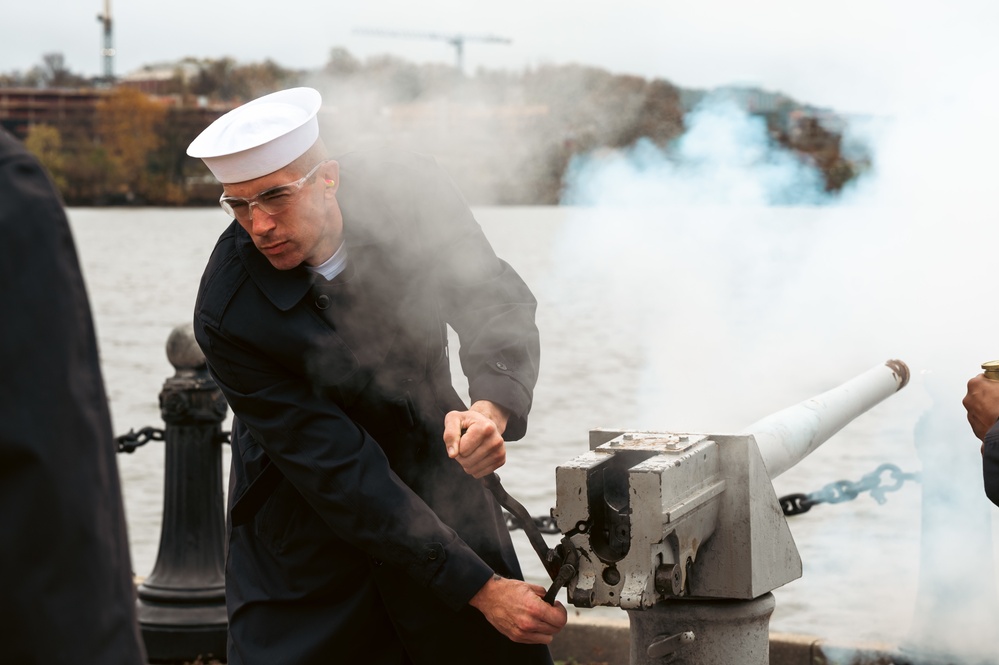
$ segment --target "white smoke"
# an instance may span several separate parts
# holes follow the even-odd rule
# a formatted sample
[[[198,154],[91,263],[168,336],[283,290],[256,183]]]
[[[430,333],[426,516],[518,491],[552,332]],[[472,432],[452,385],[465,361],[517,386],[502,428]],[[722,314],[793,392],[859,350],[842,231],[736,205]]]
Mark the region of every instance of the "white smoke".
[[[865,506],[834,507],[792,523],[805,566],[803,585],[824,577],[843,580],[832,598],[816,594],[814,607],[796,609],[830,619],[813,630],[822,637],[877,639],[914,655],[929,655],[957,663],[996,662],[997,646],[989,623],[997,608],[992,536],[995,512],[982,493],[979,448],[962,415],[964,384],[984,361],[999,358],[995,298],[998,278],[991,255],[999,242],[992,157],[999,151],[999,103],[989,77],[964,68],[959,71],[966,88],[931,85],[892,115],[857,120],[847,128],[845,141],[866,144],[872,158],[872,169],[835,198],[823,193],[817,172],[768,139],[763,123],[727,103],[708,103],[687,116],[687,133],[665,151],[643,142],[627,150],[583,156],[573,162],[564,202],[579,206],[561,244],[560,279],[582,292],[588,286],[607,295],[578,307],[598,307],[617,333],[616,343],[639,347],[634,395],[638,422],[615,425],[701,431],[732,431],[764,415],[840,383],[881,360],[898,356],[915,371],[912,386],[880,408],[898,419],[872,426],[855,445],[823,448],[779,480],[788,491],[816,490],[850,459],[858,477],[883,460],[924,472],[924,497],[895,495],[884,512],[913,531],[905,559],[885,561],[895,543],[878,537],[876,520],[850,519]]]

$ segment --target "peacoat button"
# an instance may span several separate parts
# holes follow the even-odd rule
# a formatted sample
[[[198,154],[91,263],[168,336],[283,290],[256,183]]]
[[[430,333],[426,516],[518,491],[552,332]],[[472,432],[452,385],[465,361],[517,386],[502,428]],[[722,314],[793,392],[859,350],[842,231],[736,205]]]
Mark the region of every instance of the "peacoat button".
[[[503,371],[507,371],[508,369],[507,365],[502,362],[498,361],[494,365],[499,369]]]
[[[331,300],[329,296],[325,294],[322,294],[317,297],[315,301],[315,305],[318,309],[323,310],[327,309],[331,305]]]

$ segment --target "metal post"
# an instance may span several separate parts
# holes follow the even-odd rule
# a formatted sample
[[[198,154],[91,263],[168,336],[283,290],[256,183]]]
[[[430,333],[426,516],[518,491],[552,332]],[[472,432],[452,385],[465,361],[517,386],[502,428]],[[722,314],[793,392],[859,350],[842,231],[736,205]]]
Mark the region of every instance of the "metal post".
[[[164,663],[190,661],[200,657],[225,657],[227,622],[224,593],[224,512],[221,467],[222,423],[226,414],[227,405],[218,387],[208,374],[204,357],[195,341],[191,326],[181,326],[173,330],[167,342],[167,355],[177,374],[167,380],[159,397],[162,417],[165,423],[165,460],[164,505],[159,550],[153,571],[138,588],[138,617],[150,662]]]

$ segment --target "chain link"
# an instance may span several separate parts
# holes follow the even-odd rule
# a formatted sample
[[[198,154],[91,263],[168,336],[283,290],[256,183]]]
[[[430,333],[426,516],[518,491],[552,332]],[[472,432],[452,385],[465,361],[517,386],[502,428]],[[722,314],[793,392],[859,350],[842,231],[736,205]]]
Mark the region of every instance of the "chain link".
[[[116,446],[116,452],[121,453],[133,453],[139,447],[144,445],[150,441],[155,440],[160,441],[164,440],[164,430],[151,427],[145,427],[136,432],[131,428],[128,433],[119,436],[115,438]]]
[[[864,492],[869,492],[878,504],[883,504],[887,501],[886,494],[900,490],[906,481],[920,482],[921,478],[920,473],[904,472],[895,464],[883,463],[872,472],[865,475],[858,481],[839,480],[828,484],[818,491],[806,494],[799,493],[787,495],[779,499],[783,514],[787,516],[798,515],[806,512],[819,503],[840,503],[854,499]]]
[[[115,437],[116,447],[116,452],[121,453],[132,453],[138,448],[153,440],[160,441],[164,440],[165,430],[151,427],[145,427],[136,432],[132,428],[126,434]],[[222,431],[215,439],[222,444],[230,444],[231,434],[229,431]]]
[[[779,501],[782,511],[785,516],[797,515],[807,512],[816,502],[812,501],[807,494],[797,493],[780,497]]]
[[[551,516],[532,516],[531,519],[540,532],[544,534],[559,534],[562,533]],[[504,510],[504,515],[507,528],[511,531],[523,528],[519,521],[515,516]]]

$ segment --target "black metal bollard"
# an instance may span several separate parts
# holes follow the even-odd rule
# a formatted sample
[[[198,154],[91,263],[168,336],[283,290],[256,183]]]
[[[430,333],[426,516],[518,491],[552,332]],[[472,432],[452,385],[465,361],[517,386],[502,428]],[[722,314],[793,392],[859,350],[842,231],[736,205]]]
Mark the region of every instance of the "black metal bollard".
[[[161,663],[192,661],[199,657],[225,659],[227,623],[224,593],[224,513],[221,466],[222,423],[228,410],[224,397],[208,373],[204,357],[196,343],[191,326],[179,326],[172,331],[167,342],[167,355],[177,374],[166,380],[159,397],[162,418],[165,424],[165,469],[163,517],[158,555],[153,571],[138,588],[138,617],[150,662]]]

